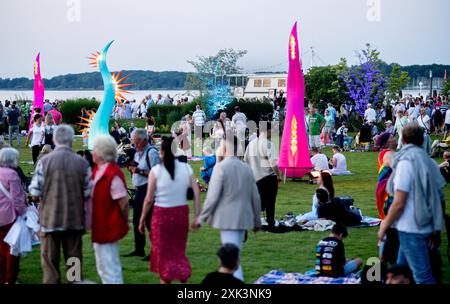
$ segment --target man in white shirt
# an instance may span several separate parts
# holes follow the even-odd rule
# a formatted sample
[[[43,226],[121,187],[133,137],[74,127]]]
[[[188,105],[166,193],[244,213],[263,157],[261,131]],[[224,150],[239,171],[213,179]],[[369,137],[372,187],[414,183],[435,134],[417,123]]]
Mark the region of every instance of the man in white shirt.
[[[442,203],[442,190],[446,183],[440,173],[437,165],[421,147],[423,143],[423,129],[416,124],[410,124],[403,129],[402,138],[404,146],[396,155],[393,164],[393,171],[387,189],[395,197],[386,217],[382,222],[378,235],[379,242],[384,241],[387,229],[392,226],[396,228],[398,232],[400,246],[397,264],[406,265],[412,270],[416,284],[433,284],[437,281],[433,276],[430,259],[430,251],[438,251],[443,218]]]
[[[323,170],[329,170],[328,161],[328,160],[325,154],[321,153],[321,151],[316,147],[312,147],[311,151],[312,151],[311,163],[312,163],[314,167],[314,171],[319,171],[319,172]]]
[[[278,184],[281,180],[281,175],[277,165],[278,161],[278,157],[277,152],[273,144],[270,140],[271,130],[270,122],[266,130],[260,129],[260,136],[250,142],[245,152],[244,160],[251,168],[257,184],[262,206],[261,210],[266,212],[266,219],[268,224],[269,230],[273,229],[275,225],[275,205],[278,188]]]
[[[445,117],[445,131],[444,138],[446,138],[450,133],[450,108],[446,110]]]
[[[367,106],[367,108],[364,114],[364,120],[367,122],[375,122],[376,120],[376,112],[372,107],[370,103]]]
[[[404,113],[406,110],[406,106],[405,108],[404,101],[402,100],[396,104],[393,110],[393,119],[396,120],[398,115],[399,110],[400,111]]]
[[[241,112],[239,106],[234,107],[235,113],[232,118],[232,124],[236,132],[236,136],[242,144],[245,140],[245,133],[247,125],[247,118],[245,114]]]
[[[138,117],[139,108],[139,104],[135,101],[137,100],[133,100],[132,103],[131,107],[132,115],[132,119],[134,119]]]
[[[206,116],[204,111],[202,110],[200,105],[196,105],[196,110],[193,114],[192,117],[194,125],[194,133],[197,140],[197,144],[198,144],[198,140],[202,138],[203,136],[203,128],[206,122]]]

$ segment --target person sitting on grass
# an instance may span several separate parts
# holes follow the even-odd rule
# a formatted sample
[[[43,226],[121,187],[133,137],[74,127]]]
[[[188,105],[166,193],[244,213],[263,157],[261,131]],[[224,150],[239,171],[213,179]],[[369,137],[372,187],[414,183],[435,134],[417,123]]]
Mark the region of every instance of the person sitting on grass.
[[[209,183],[210,179],[212,175],[213,169],[216,163],[216,158],[214,154],[212,152],[211,148],[207,147],[205,147],[203,151],[204,155],[205,155],[204,160],[204,164],[200,169],[200,173],[201,177],[207,186]]]
[[[338,223],[333,226],[331,234],[326,238],[322,239],[316,246],[316,257],[315,268],[317,275],[333,277],[339,277],[346,276],[358,270],[363,263],[363,261],[359,258],[352,260],[346,260],[345,255],[345,250],[343,241],[348,235],[347,228],[343,225]]]
[[[346,158],[345,157],[341,152],[341,150],[339,146],[334,146],[332,149],[333,153],[333,157],[331,158],[329,162],[332,167],[331,171],[332,175],[349,175],[352,173],[351,172],[347,170]]]
[[[435,139],[431,146],[431,157],[434,158],[440,156],[441,152],[442,153],[449,149],[450,143],[450,136],[448,136],[448,137],[440,141]]]
[[[415,283],[412,272],[407,266],[403,265],[392,265],[386,272],[385,284],[415,284]]]
[[[217,252],[220,262],[220,266],[218,271],[209,273],[204,279],[201,284],[211,286],[231,286],[244,285],[244,283],[233,275],[239,266],[239,248],[235,245],[231,243],[226,243],[221,246]]]
[[[450,183],[450,152],[446,151],[443,155],[444,161],[439,165],[440,171],[447,183]]]
[[[319,219],[317,209],[318,211],[319,206],[329,203],[329,195],[327,190],[320,188],[318,189],[317,189],[315,194],[313,197],[313,202],[312,211],[309,212],[302,215],[299,221],[299,222],[304,223],[305,223],[312,220],[317,220]]]
[[[318,214],[318,210],[319,206],[329,202],[334,196],[334,189],[332,177],[330,173],[326,171],[321,171],[317,179],[317,184],[318,182],[319,187],[316,191],[313,197],[312,211],[309,212],[302,215],[299,221],[300,222],[304,223],[308,221],[315,220],[319,219]]]

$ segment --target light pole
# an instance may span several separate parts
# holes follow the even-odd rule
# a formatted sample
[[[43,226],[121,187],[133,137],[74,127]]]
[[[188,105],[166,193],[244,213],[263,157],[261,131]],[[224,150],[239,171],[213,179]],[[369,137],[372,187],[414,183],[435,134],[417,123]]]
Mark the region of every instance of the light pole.
[[[423,96],[422,95],[422,89],[423,83],[421,82],[419,82],[419,97]]]
[[[431,99],[433,98],[432,93],[433,81],[433,77],[432,70],[430,70],[430,95],[429,95]]]

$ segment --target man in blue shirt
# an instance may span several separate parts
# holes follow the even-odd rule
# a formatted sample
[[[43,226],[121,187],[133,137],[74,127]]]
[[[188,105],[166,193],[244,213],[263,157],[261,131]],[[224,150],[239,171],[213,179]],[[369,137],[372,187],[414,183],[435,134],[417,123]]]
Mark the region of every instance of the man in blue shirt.
[[[48,99],[46,99],[44,105],[44,111],[46,115],[49,111],[53,110],[51,109],[53,108]]]
[[[139,223],[143,208],[143,204],[147,191],[148,175],[152,167],[160,163],[160,159],[159,152],[154,145],[150,145],[147,132],[144,128],[136,128],[131,135],[131,142],[135,145],[136,151],[133,164],[127,167],[131,174],[132,172],[132,183],[136,190],[135,200],[133,208],[133,224],[134,228],[135,250],[126,256],[136,256],[145,257],[145,242],[146,244],[145,236],[139,232]],[[147,228],[150,229],[151,210],[147,219]],[[147,256],[144,260],[148,260]]]
[[[147,101],[147,113],[148,111],[152,105],[154,105],[155,102],[154,101],[151,94],[150,96],[149,94]]]
[[[18,134],[17,135],[17,141],[20,148],[20,136],[19,127],[20,117],[21,115],[19,110],[16,105],[16,102],[14,101],[11,106],[11,109],[8,111],[7,116],[7,122],[9,126],[9,143],[11,147],[14,133]]]
[[[336,110],[331,103],[328,103],[328,108],[325,110],[328,110],[333,120],[333,126],[336,126],[336,120],[337,112]]]

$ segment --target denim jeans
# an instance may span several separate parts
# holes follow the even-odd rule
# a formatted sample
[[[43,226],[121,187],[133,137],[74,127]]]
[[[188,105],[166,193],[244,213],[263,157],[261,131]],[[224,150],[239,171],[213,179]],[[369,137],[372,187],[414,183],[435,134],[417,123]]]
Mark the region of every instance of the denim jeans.
[[[424,234],[408,233],[399,231],[398,233],[400,246],[398,255],[397,264],[405,265],[409,267],[413,274],[416,284],[435,284],[435,280],[433,276],[429,254],[429,244],[430,234]]]
[[[359,266],[356,261],[357,260],[351,260],[347,262],[346,263],[344,266],[344,276],[347,276],[352,273],[357,271],[359,267]]]
[[[10,146],[12,146],[12,142],[14,133],[18,134],[17,135],[17,140],[19,147],[20,145],[20,139],[19,126],[17,125],[10,125],[9,128],[9,142]]]

